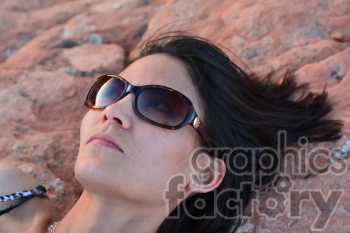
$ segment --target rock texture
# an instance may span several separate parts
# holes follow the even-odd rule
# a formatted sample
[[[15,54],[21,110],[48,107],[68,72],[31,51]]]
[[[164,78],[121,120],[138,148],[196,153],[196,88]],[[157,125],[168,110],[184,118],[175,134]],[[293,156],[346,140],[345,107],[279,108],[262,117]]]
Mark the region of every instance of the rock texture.
[[[310,82],[310,90],[321,91],[326,87],[334,107],[331,117],[345,121],[344,136],[338,142],[307,145],[308,151],[321,146],[330,149],[343,146],[350,137],[350,41],[350,0],[322,0],[318,1],[292,0],[229,0],[215,1],[198,0],[194,1],[180,0],[121,0],[117,1],[103,0],[5,0],[0,2],[0,77],[0,160],[15,164],[46,186],[53,201],[64,214],[74,203],[82,191],[79,185],[74,179],[73,168],[78,146],[80,121],[86,110],[82,103],[88,89],[98,74],[106,73],[119,73],[126,61],[137,53],[139,45],[156,31],[186,30],[221,44],[233,60],[251,71],[263,76],[273,72],[272,78],[278,81],[287,70],[294,71],[299,83]],[[326,232],[350,232],[350,208],[348,156],[341,163],[333,163],[334,170],[326,166],[332,158],[319,155],[317,164],[326,164],[322,171],[314,173],[309,153],[303,162],[306,172],[296,175],[289,171],[292,179],[278,182],[283,192],[270,191],[269,195],[261,195],[252,202],[252,210],[246,213],[251,216],[244,219],[240,232],[311,232],[316,230]],[[291,216],[298,208],[297,202],[291,201],[304,197],[298,216]],[[322,215],[324,209],[331,208],[334,201],[334,211],[327,218]],[[340,199],[336,198],[336,190],[345,190]],[[320,215],[325,227],[316,222]],[[261,205],[270,201],[270,208]],[[276,218],[268,217],[262,213],[268,213]],[[317,208],[322,201],[327,204]],[[309,191],[298,195],[297,191]],[[293,184],[286,188],[282,184]],[[291,203],[290,209],[284,208]]]

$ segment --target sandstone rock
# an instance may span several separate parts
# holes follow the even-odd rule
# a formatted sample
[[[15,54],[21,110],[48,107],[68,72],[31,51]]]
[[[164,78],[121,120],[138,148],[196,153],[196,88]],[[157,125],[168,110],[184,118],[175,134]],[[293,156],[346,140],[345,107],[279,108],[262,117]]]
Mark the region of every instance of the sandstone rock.
[[[1,42],[0,51],[1,57],[0,62],[13,55],[18,49],[43,32],[47,29],[56,25],[63,23],[76,14],[87,10],[90,4],[89,3],[94,1],[69,1],[65,2],[59,1],[49,1],[45,2],[37,1],[30,2],[28,1],[23,4],[23,1],[3,1],[0,5],[1,6],[0,15],[1,21],[0,26],[0,30],[7,33],[1,33],[0,38]]]
[[[114,1],[77,0],[75,1],[51,1],[47,3],[36,2],[32,5],[26,4],[22,6],[18,1],[13,2],[5,1],[0,6],[3,6],[0,11],[0,30],[10,32],[0,34],[1,45],[0,43],[0,63],[13,55],[23,46],[47,30],[59,25],[63,25],[63,29],[59,28],[60,39],[55,32],[52,38],[45,38],[54,43],[58,40],[76,39],[80,41],[88,41],[89,36],[93,33],[98,33],[102,38],[105,43],[114,43],[121,44],[127,50],[131,50],[140,39],[143,33],[147,27],[147,23],[152,15],[156,13],[157,6],[164,1],[158,0],[147,2],[139,0],[114,3]],[[51,47],[51,42],[41,42],[39,45]],[[25,57],[23,54],[19,57]],[[33,44],[29,47],[33,48]],[[30,58],[34,58],[33,54]]]
[[[74,72],[76,71],[78,75],[83,73],[91,74],[99,73],[97,74],[108,73],[118,73],[122,70],[124,63],[124,49],[121,47],[113,44],[103,45],[86,44],[70,49],[64,50],[62,55],[65,60],[69,60],[68,61],[72,67],[67,69]],[[59,69],[63,70],[66,68],[61,68]]]
[[[128,51],[132,49],[140,39],[147,27],[147,24],[151,17],[156,13],[155,10],[158,4],[163,1],[153,1],[148,4],[144,4],[143,1],[121,1],[117,3],[110,1],[103,2],[95,5],[91,9],[91,14],[87,13],[75,16],[65,25],[60,35],[60,38],[65,39],[69,39],[86,40],[91,33],[97,32],[105,43],[115,43],[121,45],[124,49]]]
[[[329,57],[321,61],[306,65],[297,71],[296,76],[301,82],[307,81],[312,83],[314,88],[323,89],[327,84],[327,87],[331,87],[339,83],[344,76],[348,71],[349,66],[350,62],[350,48],[347,49]],[[320,85],[316,85],[317,82]]]

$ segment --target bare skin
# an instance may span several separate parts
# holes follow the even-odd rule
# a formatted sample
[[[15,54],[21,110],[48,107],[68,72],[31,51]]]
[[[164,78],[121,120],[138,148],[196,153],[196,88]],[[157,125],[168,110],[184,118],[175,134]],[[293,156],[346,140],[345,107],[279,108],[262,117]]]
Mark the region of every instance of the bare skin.
[[[18,232],[29,233],[47,232],[47,228],[52,222],[60,220],[62,218],[59,212],[48,199],[40,197],[34,197],[19,207],[0,217],[0,233]],[[0,164],[0,196],[24,190],[34,189],[38,184],[38,182],[30,177],[17,167],[7,164]],[[0,203],[0,209],[6,208],[18,201],[9,201],[11,202]]]
[[[188,125],[179,130],[170,130],[158,127],[147,122],[138,117],[132,107],[133,94],[129,94],[121,100],[109,106],[102,111],[91,110],[86,113],[81,126],[80,146],[74,174],[85,189],[78,201],[67,215],[60,223],[57,228],[57,232],[68,232],[72,233],[85,232],[103,232],[107,233],[126,232],[154,233],[167,215],[163,194],[168,178],[177,173],[189,175],[191,171],[188,158],[194,148],[199,144],[200,139],[194,128]],[[137,61],[123,71],[120,75],[134,85],[148,85],[152,84],[168,86],[177,90],[186,95],[194,103],[196,108],[199,109],[196,93],[185,68],[182,63],[176,59],[166,55],[151,55]],[[106,146],[102,140],[94,140],[89,143],[89,138],[98,133],[102,133],[113,138],[122,150]]]

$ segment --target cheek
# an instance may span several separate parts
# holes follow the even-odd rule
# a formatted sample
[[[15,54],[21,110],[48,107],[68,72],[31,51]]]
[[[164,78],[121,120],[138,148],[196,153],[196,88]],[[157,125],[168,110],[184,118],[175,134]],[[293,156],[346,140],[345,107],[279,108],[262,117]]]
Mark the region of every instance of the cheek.
[[[86,139],[87,138],[85,138],[89,129],[90,129],[99,122],[100,112],[95,110],[89,110],[85,115],[82,120],[80,130],[80,134],[81,142]]]
[[[189,166],[191,154],[196,147],[199,146],[199,137],[193,129],[189,127],[184,128],[179,130],[174,131],[166,129],[157,130],[156,134],[150,134],[145,141],[142,148],[152,148],[151,155],[147,156],[149,160],[153,160],[150,164],[155,164],[160,168],[168,169],[170,172],[175,170],[179,171],[185,169],[186,171]]]

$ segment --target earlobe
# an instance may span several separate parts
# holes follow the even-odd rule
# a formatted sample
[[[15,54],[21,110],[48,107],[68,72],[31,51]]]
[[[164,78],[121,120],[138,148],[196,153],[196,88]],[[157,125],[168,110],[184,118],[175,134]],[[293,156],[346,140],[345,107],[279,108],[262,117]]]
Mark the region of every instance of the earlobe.
[[[218,158],[213,158],[209,156],[208,157],[207,166],[203,169],[200,171],[193,172],[191,175],[189,184],[188,185],[188,191],[196,193],[206,193],[211,191],[217,188],[221,183],[225,175],[226,171],[226,166],[223,160]]]

